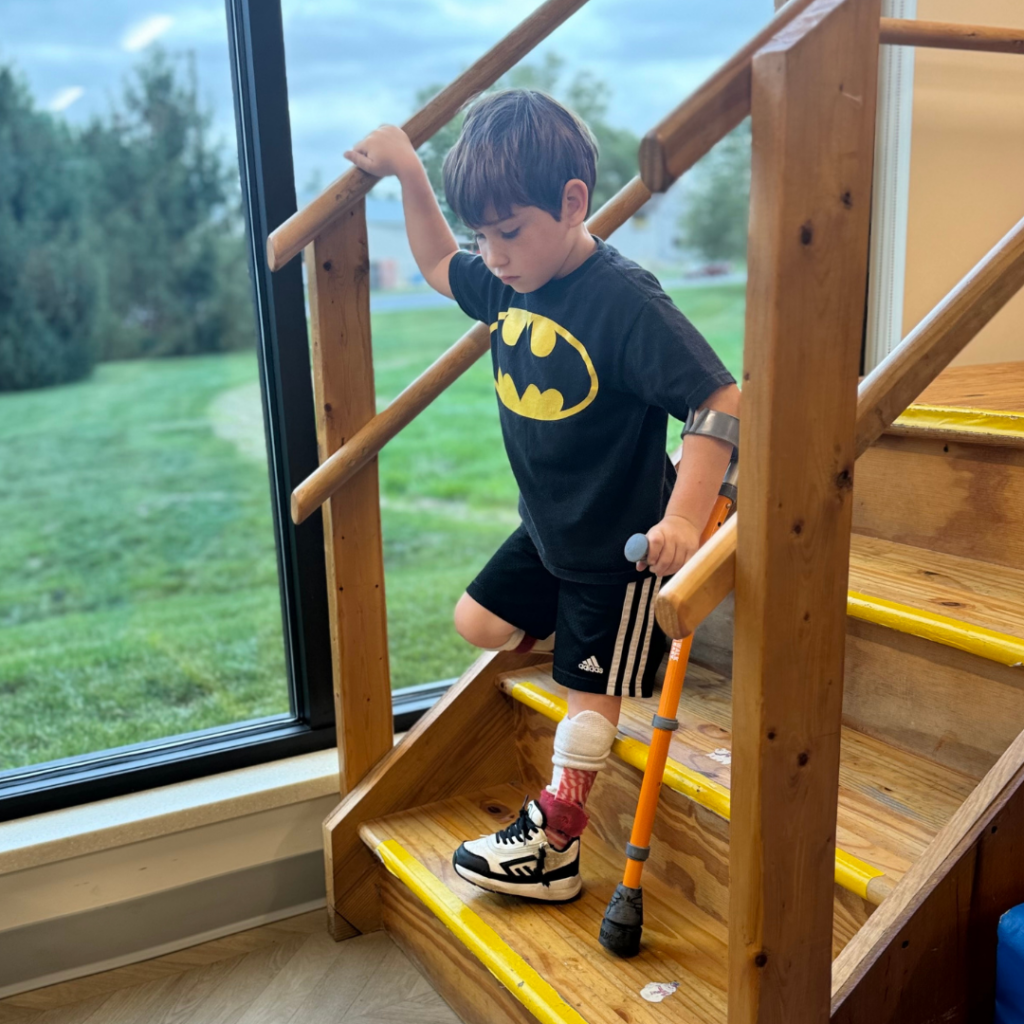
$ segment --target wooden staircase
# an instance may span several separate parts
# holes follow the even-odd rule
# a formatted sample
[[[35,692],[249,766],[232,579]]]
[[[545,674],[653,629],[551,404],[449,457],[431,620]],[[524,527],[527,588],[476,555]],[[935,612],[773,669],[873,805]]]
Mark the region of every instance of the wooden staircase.
[[[668,635],[681,638],[714,617],[713,644],[697,639],[646,871],[644,946],[636,960],[615,960],[598,945],[598,925],[620,872],[650,734],[649,710],[627,701],[612,762],[593,789],[583,853],[584,894],[567,906],[533,905],[477,891],[453,875],[449,857],[460,841],[502,826],[549,777],[552,732],[565,706],[541,656],[485,653],[398,745],[393,745],[376,455],[491,346],[488,325],[476,324],[384,410],[375,412],[364,197],[378,180],[353,168],[268,237],[268,262],[275,271],[306,249],[320,468],[292,492],[296,524],[323,508],[342,801],[324,824],[328,925],[335,939],[387,927],[466,1022],[711,1022],[738,1024],[924,1024],[992,1019],[997,916],[1024,898],[1024,402],[1003,373],[996,387],[960,388],[934,380],[1024,284],[1024,219],[1016,225],[881,365],[857,385],[865,306],[878,44],[1024,52],[1024,32],[880,19],[879,0],[788,0],[769,25],[643,139],[638,175],[587,221],[591,232],[605,239],[750,114],[754,126],[741,436],[740,510],[659,593],[656,616]],[[585,0],[548,0],[403,126],[417,147],[583,5]],[[653,982],[678,984],[660,1003],[640,995]],[[735,627],[719,610],[735,587]]]
[[[650,737],[653,702],[626,698],[611,765],[600,775],[587,807],[592,819],[583,845],[584,896],[570,905],[550,906],[482,892],[453,873],[450,856],[460,841],[504,827],[549,779],[554,725],[565,712],[564,690],[553,681],[546,663],[495,675],[488,681],[513,722],[514,744],[507,749],[506,778],[462,794],[367,821],[358,832],[377,857],[384,925],[466,1021],[678,1022],[716,1024],[726,1020],[732,685],[728,677],[708,666],[690,664],[645,878],[644,948],[639,958],[625,962],[609,955],[596,941],[600,922],[621,870]],[[832,952],[838,958],[1003,757],[1008,756],[1024,779],[1024,744],[1009,749],[1024,725],[1024,501],[1011,500],[1024,485],[1024,434],[952,444],[935,427],[898,424],[857,467],[851,589],[839,784]],[[921,509],[951,473],[960,480],[956,531],[946,518],[933,538]],[[1007,494],[997,532],[1005,543],[980,548],[986,510],[978,495]],[[678,989],[661,1003],[646,1002],[639,993],[651,982],[678,982]],[[901,479],[900,501],[893,503],[892,473]],[[984,427],[987,415],[975,409],[969,414]],[[1014,883],[1024,899],[1024,871]],[[1024,788],[1015,802],[1024,814]]]

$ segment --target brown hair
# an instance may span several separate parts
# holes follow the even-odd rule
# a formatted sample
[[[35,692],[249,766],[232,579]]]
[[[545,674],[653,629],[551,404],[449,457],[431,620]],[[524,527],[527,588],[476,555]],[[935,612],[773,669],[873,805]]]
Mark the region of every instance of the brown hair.
[[[565,183],[580,178],[588,187],[588,212],[596,178],[597,144],[585,123],[550,96],[537,90],[512,89],[485,96],[470,108],[458,140],[446,156],[443,167],[444,190],[450,207],[468,227],[483,225],[489,207],[493,207],[498,221],[511,215],[512,205],[537,206],[560,220]]]

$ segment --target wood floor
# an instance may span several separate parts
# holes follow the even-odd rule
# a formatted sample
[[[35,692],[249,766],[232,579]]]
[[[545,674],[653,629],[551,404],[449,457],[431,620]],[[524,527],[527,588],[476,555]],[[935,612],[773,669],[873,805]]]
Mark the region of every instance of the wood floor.
[[[336,943],[328,936],[322,910],[129,966],[0,1000],[0,1024],[372,1024],[421,1022],[425,1024],[457,1024],[459,1019],[386,934],[381,932]]]

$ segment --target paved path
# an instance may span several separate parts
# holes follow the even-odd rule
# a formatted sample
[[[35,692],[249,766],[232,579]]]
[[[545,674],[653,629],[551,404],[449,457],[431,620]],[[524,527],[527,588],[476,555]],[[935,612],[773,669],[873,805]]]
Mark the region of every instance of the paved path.
[[[456,305],[453,301],[434,291],[405,293],[371,292],[371,312],[384,312],[416,310]],[[709,288],[746,283],[746,274],[733,274],[707,278],[665,278],[661,284],[667,289]]]

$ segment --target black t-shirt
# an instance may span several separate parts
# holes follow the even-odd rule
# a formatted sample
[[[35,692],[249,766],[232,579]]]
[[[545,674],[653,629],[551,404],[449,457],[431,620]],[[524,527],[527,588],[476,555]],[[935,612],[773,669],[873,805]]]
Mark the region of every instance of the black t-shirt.
[[[702,336],[668,298],[655,277],[599,239],[594,253],[576,270],[529,293],[519,294],[488,270],[481,257],[459,251],[450,262],[449,285],[463,312],[491,326],[492,357],[502,430],[509,459],[520,490],[520,514],[547,569],[559,578],[582,583],[615,583],[632,580],[637,574],[622,553],[629,535],[646,531],[662,518],[676,476],[666,452],[667,413],[682,419],[717,389],[735,381]]]

